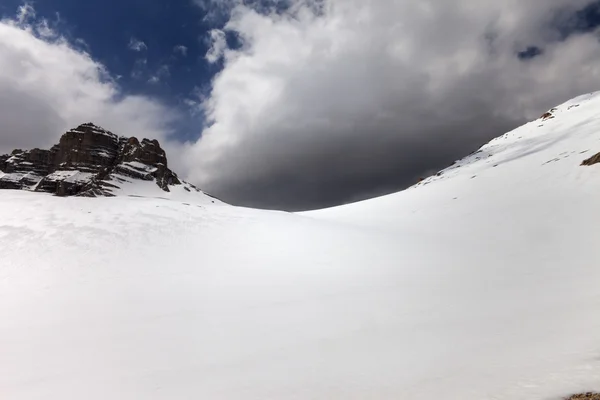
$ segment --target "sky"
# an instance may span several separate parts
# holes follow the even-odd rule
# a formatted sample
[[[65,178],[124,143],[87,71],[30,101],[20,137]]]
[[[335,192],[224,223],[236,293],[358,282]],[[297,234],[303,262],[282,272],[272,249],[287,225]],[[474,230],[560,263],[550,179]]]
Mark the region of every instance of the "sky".
[[[182,177],[232,204],[294,211],[326,207],[395,192],[444,167],[497,136],[541,115],[544,111],[572,97],[600,89],[600,0],[513,0],[499,1],[444,0],[415,2],[411,0],[100,0],[39,0],[32,2],[0,0],[0,153],[16,148],[49,147],[68,129],[90,121],[123,136],[157,138],[168,152],[170,166]]]

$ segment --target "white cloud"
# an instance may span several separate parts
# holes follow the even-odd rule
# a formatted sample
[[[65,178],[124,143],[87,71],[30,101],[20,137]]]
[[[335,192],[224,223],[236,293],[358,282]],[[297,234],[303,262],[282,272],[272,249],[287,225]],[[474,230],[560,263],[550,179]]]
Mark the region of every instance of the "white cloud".
[[[190,114],[194,116],[199,115],[204,113],[203,105],[206,100],[206,95],[201,88],[196,86],[189,94],[189,97],[182,100],[182,102],[186,107]]]
[[[212,29],[209,33],[209,39],[210,47],[207,52],[205,57],[209,63],[214,63],[221,59],[224,55],[227,48],[227,44],[225,32],[221,30],[217,29]]]
[[[170,77],[170,69],[168,65],[161,65],[156,72],[156,73],[149,78],[148,82],[152,84],[157,84],[164,80],[166,78]]]
[[[58,34],[52,29],[50,27],[47,21],[48,20],[43,20],[38,24],[37,29],[37,31],[40,37],[44,39],[54,39],[58,37]]]
[[[225,21],[228,15],[230,10],[236,6],[237,4],[241,4],[242,0],[191,0],[205,12],[204,21],[206,22],[219,23]]]
[[[90,49],[90,47],[85,40],[81,39],[82,38],[79,38],[75,39],[74,43],[76,46],[74,47],[77,47],[85,49],[87,51],[91,50]]]
[[[176,45],[173,50],[175,54],[178,54],[184,57],[187,56],[188,49],[186,46],[182,45]]]
[[[128,45],[129,49],[138,52],[144,51],[148,49],[147,45],[142,41],[132,37]]]
[[[521,0],[493,1],[450,0],[446,1],[378,0],[289,0],[284,12],[260,11],[237,2],[226,25],[212,32],[212,46],[206,57],[212,63],[223,57],[224,69],[214,78],[211,95],[203,104],[209,123],[200,141],[189,146],[188,159],[192,179],[217,195],[247,204],[296,207],[333,203],[397,189],[428,169],[436,167],[509,128],[537,116],[543,110],[573,96],[600,88],[600,46],[594,33],[575,35],[561,42],[550,25],[559,9],[572,11],[592,1],[588,0]],[[525,63],[514,54],[530,45],[544,46],[544,55]],[[240,48],[228,49],[224,39],[227,31],[238,36]]]
[[[25,23],[21,13],[14,19],[0,20],[0,154],[16,148],[48,147],[57,142],[62,133],[82,123],[91,121],[117,133],[128,136],[140,136],[154,138],[164,141],[169,133],[169,125],[179,116],[176,112],[166,107],[159,102],[144,96],[124,95],[115,80],[109,75],[104,66],[93,60],[88,53],[77,49],[55,32],[49,33],[48,25],[43,22]]]
[[[18,22],[18,24],[22,25],[26,23],[30,20],[34,19],[36,15],[35,10],[31,4],[27,3],[24,4],[18,7],[18,9],[16,18],[16,22]]]

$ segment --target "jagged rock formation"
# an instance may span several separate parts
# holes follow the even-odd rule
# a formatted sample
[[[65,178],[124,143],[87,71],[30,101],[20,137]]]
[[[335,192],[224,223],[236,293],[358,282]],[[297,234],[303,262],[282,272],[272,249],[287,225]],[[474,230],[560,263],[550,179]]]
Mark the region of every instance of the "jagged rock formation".
[[[39,177],[43,176],[49,173],[51,169],[52,159],[50,151],[37,149],[30,150],[32,151],[15,150],[9,155],[0,156],[0,170],[4,172],[4,176],[0,177],[0,189],[20,189],[26,186],[34,185],[39,181]]]
[[[91,123],[86,123],[64,134],[57,145],[48,150],[35,149],[27,151],[15,150],[9,155],[0,155],[0,189],[25,189],[53,193],[60,196],[111,196],[118,185],[128,179],[135,179],[155,182],[164,191],[169,191],[169,186],[182,184],[176,174],[168,168],[166,153],[157,140],[144,139],[140,142],[137,138],[120,137]]]

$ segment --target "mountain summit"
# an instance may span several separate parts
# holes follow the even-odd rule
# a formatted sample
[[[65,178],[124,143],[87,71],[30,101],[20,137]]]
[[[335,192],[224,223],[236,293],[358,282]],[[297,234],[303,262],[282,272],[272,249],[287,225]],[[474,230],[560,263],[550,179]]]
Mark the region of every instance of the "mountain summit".
[[[170,192],[171,187],[182,185],[186,191],[199,190],[180,180],[174,172],[168,168],[166,153],[161,147],[158,141],[144,138],[141,142],[135,137],[129,138],[117,135],[91,123],[85,123],[65,133],[60,139],[59,143],[48,150],[36,149],[25,151],[17,149],[9,155],[0,156],[0,189],[19,189],[51,193],[61,196],[84,196],[88,197],[105,196],[111,197],[125,185],[139,181],[153,181],[163,192]]]

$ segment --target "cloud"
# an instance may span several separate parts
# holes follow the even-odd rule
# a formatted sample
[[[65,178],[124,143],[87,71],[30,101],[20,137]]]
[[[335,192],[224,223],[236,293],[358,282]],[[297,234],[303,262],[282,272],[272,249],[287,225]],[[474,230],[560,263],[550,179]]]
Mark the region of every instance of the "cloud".
[[[21,25],[22,25],[31,20],[35,18],[36,14],[35,10],[31,4],[27,3],[24,4],[18,7],[16,18],[16,22],[17,22]]]
[[[188,49],[186,46],[182,45],[176,45],[173,50],[175,54],[178,54],[184,57],[187,56]]]
[[[148,82],[152,84],[157,84],[164,80],[166,78],[170,77],[170,69],[168,65],[161,65],[156,72],[156,73],[149,78]]]
[[[192,2],[202,9],[205,13],[204,20],[206,22],[218,24],[226,21],[229,15],[229,12],[237,5],[242,3],[241,0],[192,0]]]
[[[189,94],[187,98],[182,99],[182,103],[191,116],[196,116],[203,115],[204,113],[203,103],[205,102],[206,98],[205,92],[201,88],[196,86],[192,90]]]
[[[146,51],[148,48],[146,44],[142,41],[132,37],[128,45],[129,49],[130,49],[137,52]]]
[[[135,62],[131,73],[131,77],[135,79],[142,79],[147,72],[148,69],[147,64],[148,64],[147,59],[143,58],[142,58],[135,60]]]
[[[304,209],[337,204],[395,191],[414,183],[419,176],[442,167],[503,132],[537,116],[550,107],[576,95],[600,88],[600,45],[593,30],[563,38],[556,27],[557,16],[569,16],[592,1],[580,0],[549,0],[542,3],[528,0],[484,1],[459,0],[437,1],[289,0],[284,7],[261,7],[235,2],[225,25],[211,32],[212,46],[206,57],[210,63],[223,59],[223,70],[213,79],[211,95],[201,103],[208,122],[198,143],[189,143],[186,156],[191,179],[213,193],[236,203],[261,207]],[[518,54],[533,46],[543,50],[539,55],[525,60]],[[227,49],[226,32],[238,37],[239,47]]]
[[[205,58],[210,63],[214,63],[218,61],[223,57],[225,52],[227,49],[227,44],[225,32],[221,30],[217,29],[212,29],[209,33],[209,39],[210,47],[207,52]]]
[[[91,121],[122,135],[156,138],[164,142],[170,134],[170,125],[179,117],[178,113],[157,101],[145,96],[125,95],[103,65],[92,59],[89,54],[76,48],[55,31],[49,32],[47,23],[23,17],[21,10],[15,19],[3,19],[0,23],[0,153],[8,152],[15,148],[47,148],[57,142],[62,133],[82,123]],[[33,15],[31,10],[26,15]]]

